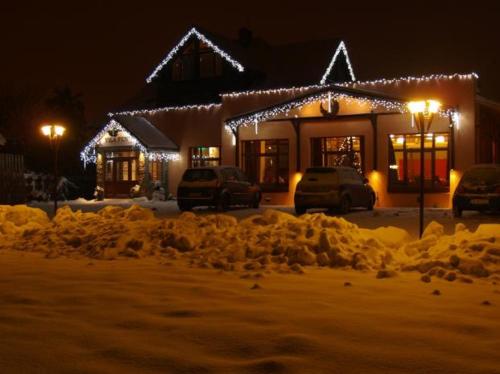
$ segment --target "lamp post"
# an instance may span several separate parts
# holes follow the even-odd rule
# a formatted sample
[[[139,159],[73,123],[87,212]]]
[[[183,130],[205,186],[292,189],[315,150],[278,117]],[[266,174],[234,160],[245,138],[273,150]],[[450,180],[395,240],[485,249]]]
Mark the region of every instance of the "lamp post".
[[[413,101],[408,103],[408,108],[414,117],[416,126],[420,135],[420,185],[419,208],[419,237],[422,237],[424,222],[424,199],[425,177],[424,170],[425,172],[424,163],[425,159],[424,154],[425,150],[424,143],[425,141],[424,136],[430,129],[434,114],[438,112],[441,105],[437,100],[423,100],[421,101]]]
[[[47,125],[42,125],[41,130],[43,135],[48,137],[50,141],[50,145],[54,153],[54,187],[53,191],[54,199],[54,216],[57,211],[58,172],[58,151],[61,137],[62,137],[66,129],[62,126],[57,124],[45,124]]]

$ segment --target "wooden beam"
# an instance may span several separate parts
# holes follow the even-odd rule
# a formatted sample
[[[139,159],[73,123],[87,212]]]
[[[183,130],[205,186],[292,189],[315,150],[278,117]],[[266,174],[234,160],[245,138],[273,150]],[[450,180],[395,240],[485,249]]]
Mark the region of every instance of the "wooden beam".
[[[375,113],[372,113],[370,117],[371,125],[372,125],[373,139],[372,145],[373,157],[372,162],[373,168],[372,166],[373,171],[378,169],[378,131],[377,116],[379,116]]]
[[[234,160],[235,166],[239,167],[240,165],[240,150],[239,131],[239,127],[236,129],[231,128],[232,133],[235,138],[235,162]]]
[[[301,171],[301,120],[298,118],[293,118],[291,122],[296,134],[296,171],[299,172]]]
[[[403,113],[397,112],[392,112],[374,113],[372,112],[370,113],[351,114],[345,115],[339,115],[332,117],[319,116],[309,117],[302,117],[298,118],[302,122],[331,122],[353,120],[371,120],[374,115],[378,116],[385,115],[400,115]],[[270,119],[265,122],[279,122],[292,121],[297,118],[291,118],[282,118]]]
[[[450,138],[449,139],[449,158],[450,156],[449,166],[450,170],[455,168],[455,132],[453,118],[451,114],[450,113],[449,117]],[[458,107],[457,110],[458,112]]]

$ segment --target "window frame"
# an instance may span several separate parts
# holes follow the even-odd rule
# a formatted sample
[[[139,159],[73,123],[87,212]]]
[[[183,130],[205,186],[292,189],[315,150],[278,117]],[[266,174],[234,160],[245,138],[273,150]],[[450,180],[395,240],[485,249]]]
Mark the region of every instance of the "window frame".
[[[363,176],[365,172],[365,139],[364,135],[347,135],[345,136],[333,136],[315,137],[311,137],[310,139],[311,167],[317,166],[324,167],[332,166],[330,167],[341,166],[345,165],[326,165],[325,162],[327,155],[346,154],[346,152],[336,151],[326,151],[326,140],[334,138],[338,139],[347,138],[359,138],[360,148],[359,152],[361,159],[361,164],[360,166],[361,170],[356,170]],[[322,165],[315,165],[316,156],[315,153],[314,141],[320,140],[321,144],[320,154],[319,155],[322,160]]]
[[[268,139],[250,139],[241,141],[241,163],[242,169],[250,182],[259,185],[263,192],[289,192],[290,176],[290,140],[287,138],[270,138]],[[257,174],[254,179],[248,172],[247,167],[247,158],[249,162],[255,161],[254,168],[257,172],[259,168],[258,163],[261,157],[275,157],[276,163],[277,165],[275,179],[279,181],[280,173],[280,154],[282,158],[285,154],[279,153],[281,143],[286,143],[287,149],[286,155],[287,161],[286,183],[259,183]],[[276,142],[277,151],[272,153],[260,153],[260,147],[261,142],[270,142],[272,141]],[[246,143],[250,143],[253,142],[258,142],[258,146],[253,145],[253,149],[259,151],[253,152],[249,155],[246,154]]]
[[[221,153],[222,147],[219,145],[202,145],[200,146],[195,146],[189,147],[189,164],[191,168],[202,167],[220,166],[221,164]],[[202,148],[218,148],[218,152],[219,156],[217,157],[208,157],[204,158],[200,157],[200,159],[196,160],[193,159],[194,152],[193,151],[197,149],[201,149]],[[208,162],[211,161],[217,161],[217,165],[211,165],[203,164],[203,162]],[[201,161],[200,165],[195,166],[193,161]]]
[[[413,153],[418,155],[418,160],[420,160],[420,147],[410,150],[407,149],[407,136],[419,136],[419,133],[393,133],[387,135],[388,143],[387,181],[387,191],[390,193],[415,193],[420,191],[420,183],[409,183],[408,178],[408,154]],[[424,153],[430,153],[431,177],[431,183],[424,181],[424,192],[429,193],[446,193],[450,192],[450,174],[451,166],[450,162],[451,150],[451,132],[432,132],[432,148],[428,147],[424,148]],[[391,176],[396,170],[391,169],[391,147],[393,153],[400,152],[403,154],[404,171],[404,182],[395,182]],[[446,160],[446,185],[441,185],[436,183],[436,152],[445,151],[447,155]],[[403,149],[395,151],[392,147],[392,143],[391,134],[394,138],[399,137],[404,137]],[[443,147],[436,147],[436,137],[444,134],[447,138],[447,145]]]
[[[173,82],[183,82],[218,78],[223,75],[224,67],[224,62],[221,56],[208,46],[203,46],[201,41],[197,39],[194,39],[183,47],[172,60],[170,77]],[[204,57],[210,57],[211,65],[210,74],[202,73],[202,65],[201,58]]]

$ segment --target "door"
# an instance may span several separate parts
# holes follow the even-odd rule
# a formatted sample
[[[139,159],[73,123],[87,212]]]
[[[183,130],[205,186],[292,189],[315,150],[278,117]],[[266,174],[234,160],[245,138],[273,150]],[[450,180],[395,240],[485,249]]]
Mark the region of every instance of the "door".
[[[136,152],[107,152],[105,155],[105,197],[129,197],[131,188],[138,183],[137,170],[138,160]]]

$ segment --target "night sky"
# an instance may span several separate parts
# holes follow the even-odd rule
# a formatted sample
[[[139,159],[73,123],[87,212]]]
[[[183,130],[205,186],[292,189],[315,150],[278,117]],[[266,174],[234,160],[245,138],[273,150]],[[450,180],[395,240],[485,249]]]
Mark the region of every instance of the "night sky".
[[[236,37],[239,28],[245,26],[270,43],[282,43],[312,39],[339,37],[346,41],[357,78],[365,79],[434,73],[475,72],[480,74],[481,94],[500,101],[500,5],[488,5],[477,1],[471,2],[466,7],[454,1],[441,1],[439,7],[425,2],[412,2],[413,9],[402,8],[407,2],[371,2],[364,6],[362,1],[308,1],[298,6],[284,6],[285,2],[259,1],[182,1],[158,2],[136,1],[129,5],[122,1],[82,2],[54,2],[0,4],[0,32],[2,49],[0,87],[34,87],[45,90],[67,84],[75,91],[83,93],[88,119],[94,121],[134,94],[143,84],[146,77],[189,27],[194,24],[228,37]],[[317,61],[324,65],[328,61]]]

